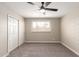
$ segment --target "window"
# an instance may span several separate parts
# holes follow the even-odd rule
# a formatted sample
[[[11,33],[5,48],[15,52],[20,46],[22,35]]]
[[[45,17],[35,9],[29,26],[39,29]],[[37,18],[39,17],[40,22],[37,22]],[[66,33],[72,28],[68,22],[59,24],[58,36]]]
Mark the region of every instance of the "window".
[[[47,32],[51,31],[50,24],[50,22],[48,21],[33,21],[32,24],[32,29],[31,27],[32,32]]]

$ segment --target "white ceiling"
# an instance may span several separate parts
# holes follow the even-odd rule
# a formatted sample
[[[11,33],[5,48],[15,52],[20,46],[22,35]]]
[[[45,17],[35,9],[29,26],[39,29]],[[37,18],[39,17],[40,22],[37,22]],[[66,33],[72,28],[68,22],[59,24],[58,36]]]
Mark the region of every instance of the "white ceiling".
[[[46,11],[46,15],[44,15],[38,10],[41,5],[41,3],[39,2],[32,2],[36,4],[35,5],[31,5],[25,2],[6,2],[4,3],[16,12],[22,16],[26,18],[29,17],[62,17],[63,16],[69,11],[76,8],[79,8],[79,2],[53,2],[47,7],[50,8],[56,8],[59,10],[57,12],[51,11]]]

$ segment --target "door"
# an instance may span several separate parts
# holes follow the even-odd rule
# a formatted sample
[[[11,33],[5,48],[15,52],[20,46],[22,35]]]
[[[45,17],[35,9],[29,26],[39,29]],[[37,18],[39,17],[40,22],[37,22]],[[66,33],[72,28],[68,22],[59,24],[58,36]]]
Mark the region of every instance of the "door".
[[[10,16],[8,18],[8,52],[10,52],[18,46],[18,20]]]

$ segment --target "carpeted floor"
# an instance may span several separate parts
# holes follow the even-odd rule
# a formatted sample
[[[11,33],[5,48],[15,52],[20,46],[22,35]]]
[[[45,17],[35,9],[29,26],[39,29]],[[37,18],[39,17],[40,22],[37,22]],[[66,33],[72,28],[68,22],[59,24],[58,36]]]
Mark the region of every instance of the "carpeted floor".
[[[78,57],[78,56],[65,47],[63,45],[59,44],[23,44],[23,45],[18,48],[17,48],[8,55],[8,57]]]

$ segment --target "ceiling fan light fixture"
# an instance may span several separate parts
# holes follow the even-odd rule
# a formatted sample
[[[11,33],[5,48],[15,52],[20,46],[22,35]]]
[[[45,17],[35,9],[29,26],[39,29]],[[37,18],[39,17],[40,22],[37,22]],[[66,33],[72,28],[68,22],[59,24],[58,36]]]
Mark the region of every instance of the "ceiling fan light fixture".
[[[51,2],[41,2],[41,5],[39,10],[44,16],[47,10],[48,11],[56,11],[54,12],[58,11],[58,9],[52,8],[45,8],[49,5],[50,5]],[[26,2],[32,5],[34,5],[34,3],[32,2]]]
[[[45,15],[46,11],[45,9],[41,9],[40,12]]]

